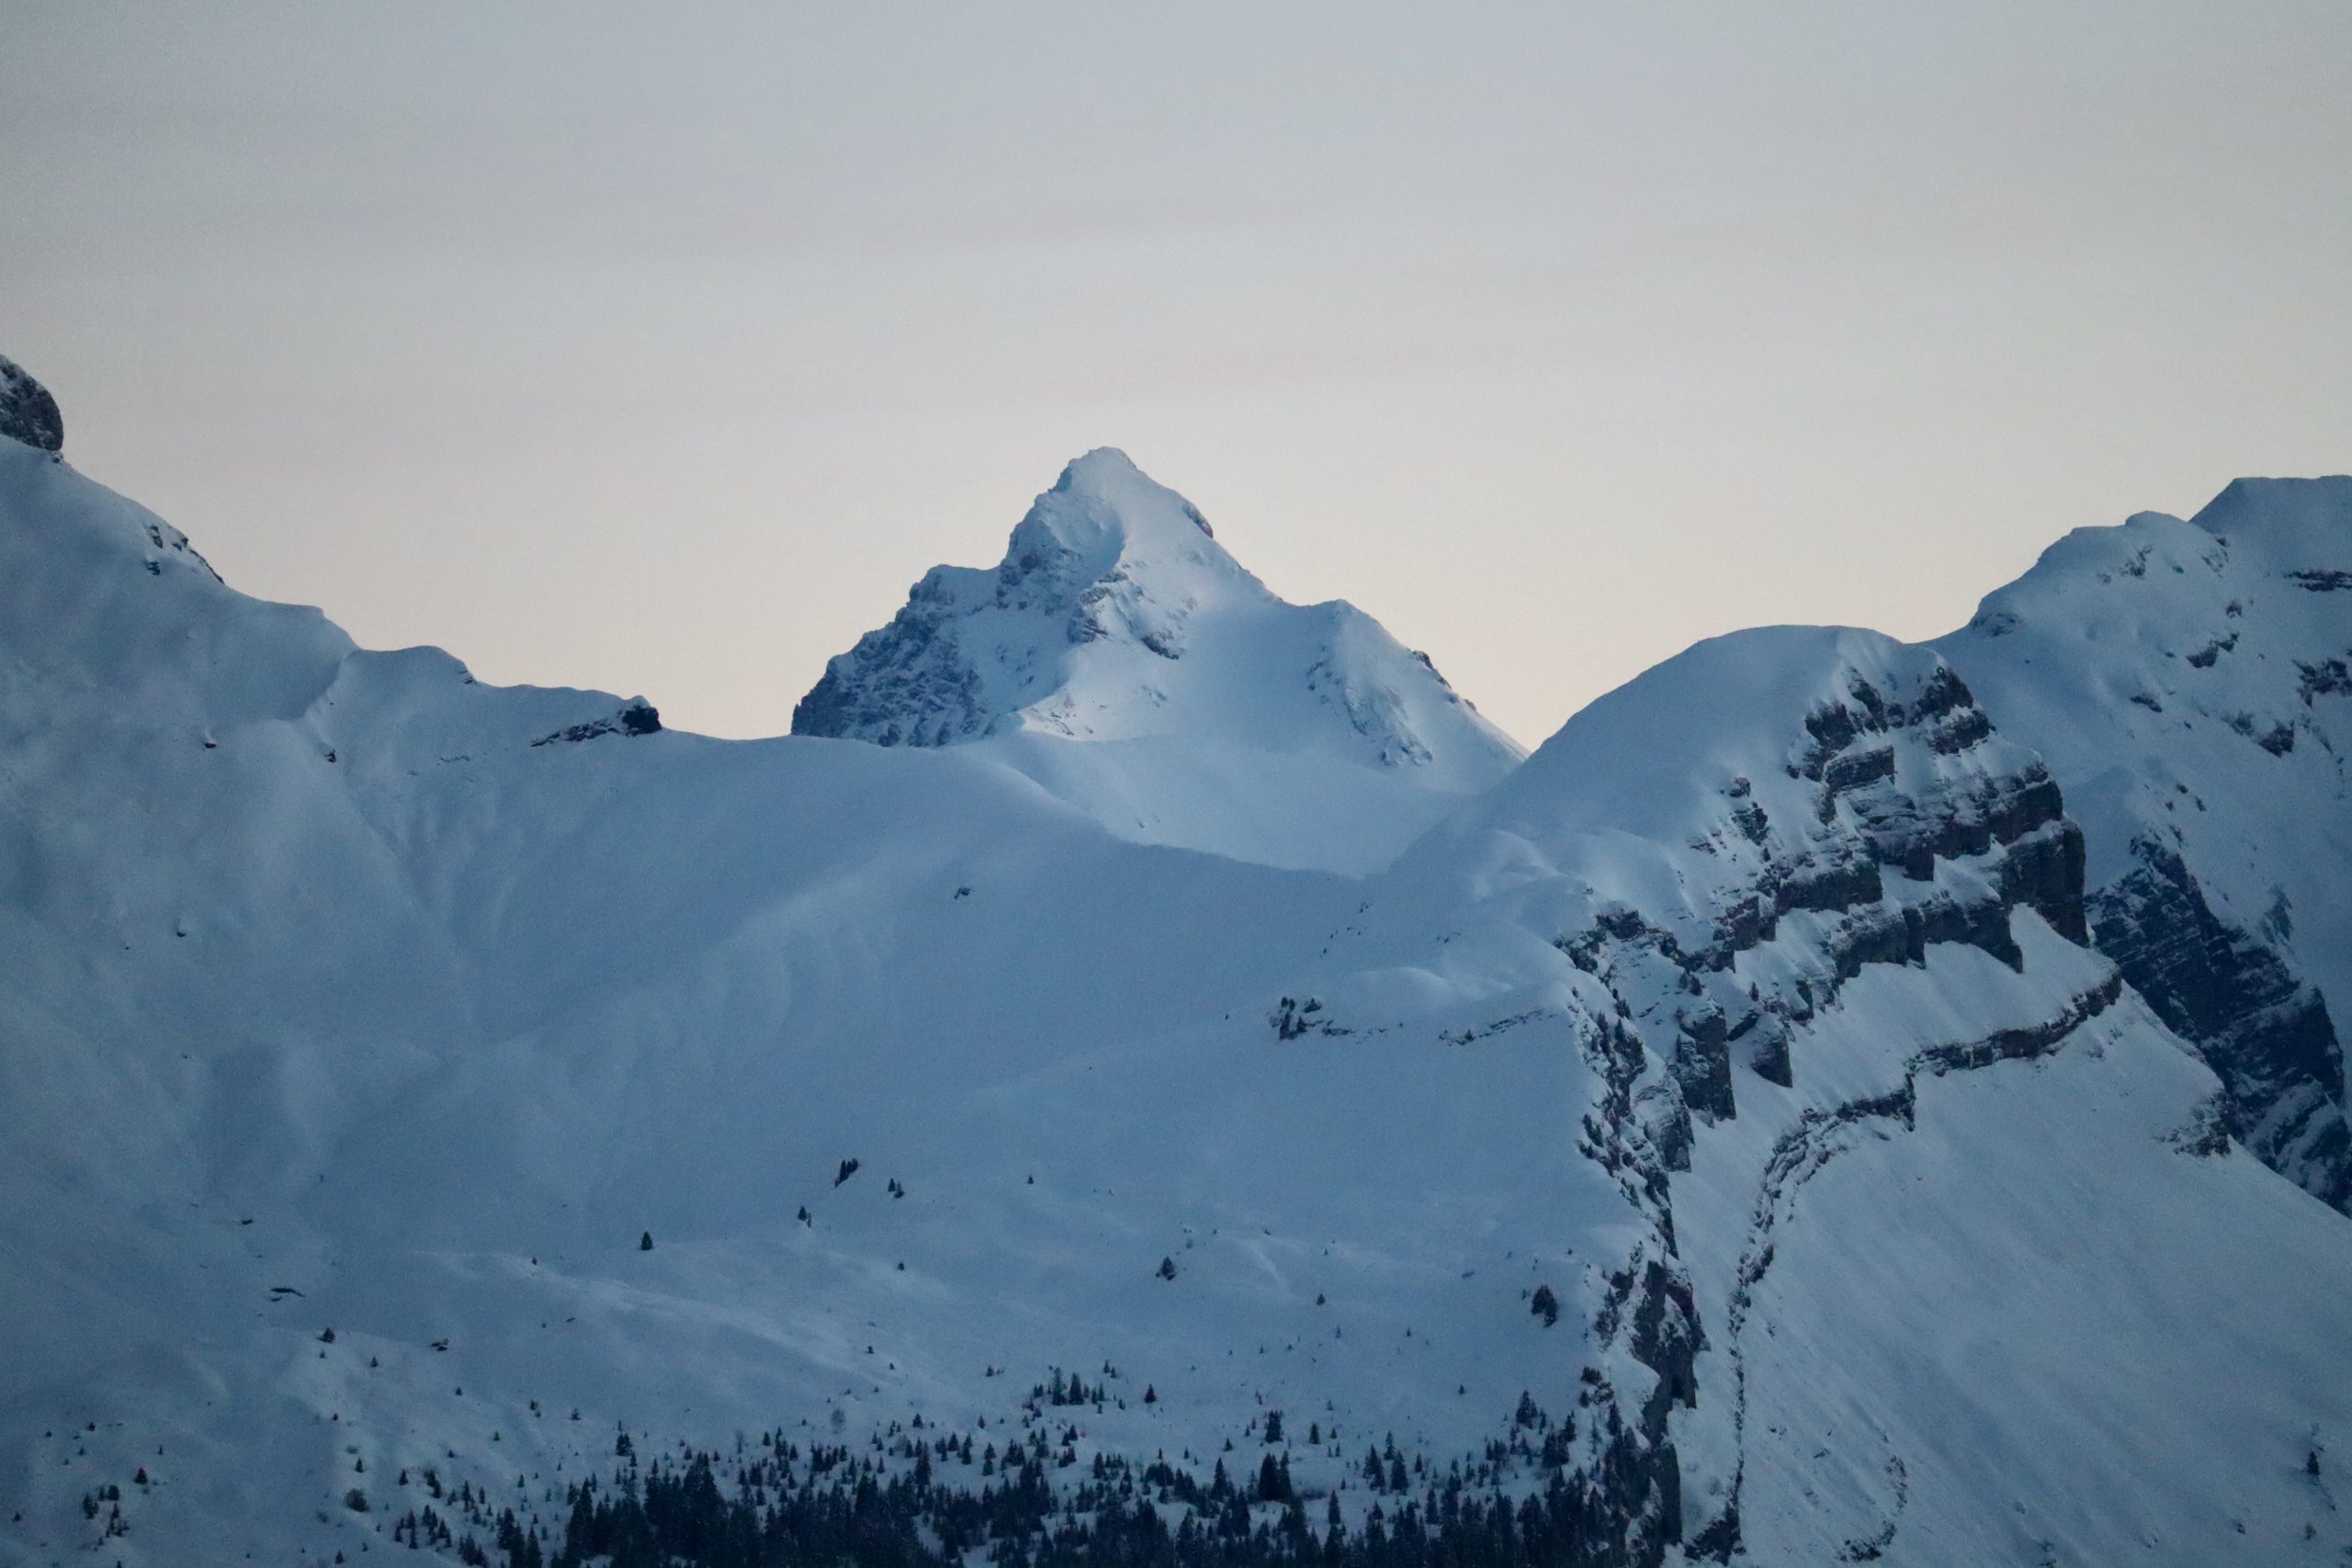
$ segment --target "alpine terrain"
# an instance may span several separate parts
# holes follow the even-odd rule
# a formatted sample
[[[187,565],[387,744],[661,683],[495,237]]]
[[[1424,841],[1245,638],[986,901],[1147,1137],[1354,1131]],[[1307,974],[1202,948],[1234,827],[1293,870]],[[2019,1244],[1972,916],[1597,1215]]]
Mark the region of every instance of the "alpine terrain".
[[[1426,655],[1408,651],[1370,617],[1341,601],[1303,609],[1277,599],[1216,541],[1209,523],[1183,498],[1147,479],[1124,454],[1106,447],[1074,460],[1013,531],[1004,559],[994,570],[936,567],[917,583],[895,619],[835,660],[792,716],[794,734],[855,738],[885,746],[975,745],[1125,837],[1311,869],[1374,872],[1441,817],[1511,770],[1524,753],[1454,693]]]
[[[732,742],[670,731],[641,696],[482,685],[446,652],[363,650],[318,613],[239,594],[176,529],[73,468],[56,400],[0,360],[0,1562],[948,1563],[2340,1564],[2352,1543],[2352,1158],[2339,1029],[2352,1008],[2352,479],[2239,480],[2199,514],[2077,531],[1951,637],[1920,646],[1855,629],[1768,627],[1706,641],[1603,697],[1526,756],[1416,655],[1352,606],[1286,604],[1240,566],[1196,510],[1108,448],[1079,457],[1020,522],[995,569],[933,569],[888,623],[830,663],[777,739]]]

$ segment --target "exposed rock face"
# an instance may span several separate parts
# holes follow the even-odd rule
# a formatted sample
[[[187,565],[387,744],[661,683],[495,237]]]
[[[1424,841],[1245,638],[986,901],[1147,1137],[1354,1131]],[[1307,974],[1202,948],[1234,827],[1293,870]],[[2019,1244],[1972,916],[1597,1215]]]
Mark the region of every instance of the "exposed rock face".
[[[954,613],[954,602],[939,581],[944,569],[937,569],[914,587],[909,601],[888,626],[861,638],[852,652],[833,660],[817,684],[793,709],[791,733],[865,739],[880,745],[942,746],[985,732],[990,718],[982,703],[980,675],[942,629]]]
[[[1555,940],[1574,964],[1608,985],[1623,1016],[1657,1021],[1634,1027],[1638,1039],[1668,1065],[1668,1083],[1650,1088],[1651,1134],[1668,1168],[1687,1168],[1690,1116],[1707,1123],[1735,1115],[1734,1060],[1774,1083],[1791,1083],[1788,1037],[1870,964],[1917,964],[1932,943],[1975,946],[2014,968],[2023,962],[2009,925],[2013,909],[2030,908],[2070,941],[2086,942],[2083,834],[2064,814],[2064,798],[2039,759],[1996,741],[1994,727],[1955,671],[1928,655],[1916,692],[1905,699],[1858,670],[1844,676],[1840,694],[1810,708],[1786,764],[1787,778],[1812,785],[1805,809],[1783,833],[1743,774],[1724,789],[1722,817],[1690,846],[1748,869],[1715,893],[1705,944],[1692,948],[1633,908],[1604,909],[1588,929]],[[1795,933],[1791,980],[1770,992],[1734,975],[1738,955],[1781,941],[1791,916],[1811,917]]]
[[[0,356],[0,435],[51,453],[62,450],[63,430],[61,412],[51,393],[13,362]]]
[[[2266,1163],[2337,1208],[2352,1204],[2352,1134],[2345,1112],[2346,1086],[2340,1047],[2325,1000],[2259,938],[2217,917],[2187,864],[2163,844],[2144,838],[2132,846],[2138,868],[2099,891],[2093,903],[2096,942],[2174,1030],[2198,1043],[2227,1089],[2226,1129]]]
[[[614,734],[630,737],[659,733],[662,728],[657,709],[639,697],[626,705],[614,716],[575,724],[530,742],[536,748],[558,742],[578,743]]]

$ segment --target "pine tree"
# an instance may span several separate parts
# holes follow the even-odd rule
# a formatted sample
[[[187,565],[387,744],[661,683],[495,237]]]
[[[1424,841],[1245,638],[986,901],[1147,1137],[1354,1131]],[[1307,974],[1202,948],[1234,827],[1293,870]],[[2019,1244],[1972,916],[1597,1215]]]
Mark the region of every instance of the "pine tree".
[[[639,1250],[642,1252],[649,1252],[653,1250],[653,1242],[649,1230],[641,1234]]]

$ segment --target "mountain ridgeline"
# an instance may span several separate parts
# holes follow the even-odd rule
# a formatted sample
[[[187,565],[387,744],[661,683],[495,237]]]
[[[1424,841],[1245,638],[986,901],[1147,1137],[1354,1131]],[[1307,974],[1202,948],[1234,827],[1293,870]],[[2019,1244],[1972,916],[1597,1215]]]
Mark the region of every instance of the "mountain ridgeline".
[[[1285,604],[1241,567],[1197,510],[1108,448],[1071,462],[989,570],[934,568],[888,624],[830,663],[778,739],[727,743],[665,728],[642,697],[483,684],[439,650],[364,651],[316,613],[240,595],[169,525],[70,466],[55,399],[0,360],[0,1560],[360,1562],[371,1550],[500,1564],[1029,1563],[2335,1563],[2352,1545],[2336,1495],[2352,1442],[2352,1152],[2338,1026],[2352,1007],[2352,479],[2239,480],[2199,514],[2076,531],[1950,637],[1913,646],[1860,629],[1769,627],[1704,641],[1586,707],[1529,756],[1360,610]]]

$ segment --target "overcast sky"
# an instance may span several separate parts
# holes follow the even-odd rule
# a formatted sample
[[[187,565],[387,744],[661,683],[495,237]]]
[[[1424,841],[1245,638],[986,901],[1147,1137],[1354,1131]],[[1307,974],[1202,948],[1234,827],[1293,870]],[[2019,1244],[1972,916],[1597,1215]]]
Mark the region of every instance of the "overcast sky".
[[[1531,745],[1593,696],[1703,636],[1769,621],[1846,621],[1918,638],[1951,628],[2067,527],[2198,506],[2233,475],[2352,468],[2352,6],[2313,4],[1629,5],[1053,5],[131,6],[0,4],[0,345],[59,394],[76,465],[181,525],[238,588],[322,606],[367,646],[445,645],[487,679],[642,692],[681,728],[775,734],[828,658],[889,616],[929,565],[992,563],[1029,499],[1081,449],[1114,444],[1200,505],[1233,552],[1289,599],[1357,602]]]

